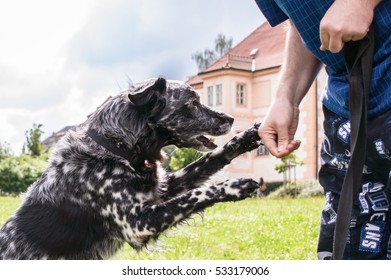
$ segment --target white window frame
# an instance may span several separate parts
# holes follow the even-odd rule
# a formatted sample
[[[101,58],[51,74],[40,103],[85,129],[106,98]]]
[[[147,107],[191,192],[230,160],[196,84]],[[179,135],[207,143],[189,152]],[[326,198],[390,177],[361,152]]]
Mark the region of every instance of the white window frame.
[[[236,104],[240,106],[246,106],[246,85],[243,83],[238,83],[236,89]]]
[[[222,84],[217,84],[216,87],[216,105],[222,105],[223,103],[223,99]]]
[[[257,151],[257,156],[266,156],[270,154],[267,148],[265,147],[267,146],[261,145],[257,148],[256,153]]]
[[[213,86],[209,86],[208,85],[207,90],[208,106],[213,106],[214,103],[212,102],[214,101],[213,98]]]

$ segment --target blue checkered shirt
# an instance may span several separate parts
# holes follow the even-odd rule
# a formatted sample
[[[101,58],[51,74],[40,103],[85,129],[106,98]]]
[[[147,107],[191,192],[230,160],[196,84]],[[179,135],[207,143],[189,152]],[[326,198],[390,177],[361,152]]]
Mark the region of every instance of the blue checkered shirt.
[[[320,22],[325,13],[334,1],[332,0],[255,0],[264,15],[272,26],[277,25],[290,18],[299,32],[305,46],[310,51],[322,62],[326,65],[326,70],[329,76],[328,82],[322,98],[323,104],[332,111],[346,118],[349,118],[348,101],[348,78],[344,62],[343,50],[340,53],[334,54],[328,51],[320,51],[320,45],[319,28]],[[383,0],[377,7],[375,11],[375,49],[373,71],[370,92],[368,107],[368,114],[369,118],[375,117],[391,109],[391,1],[387,0]]]

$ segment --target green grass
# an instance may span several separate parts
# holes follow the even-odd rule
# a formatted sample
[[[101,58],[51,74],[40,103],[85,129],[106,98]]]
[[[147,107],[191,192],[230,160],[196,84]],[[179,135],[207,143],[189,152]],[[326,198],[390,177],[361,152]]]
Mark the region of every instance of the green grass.
[[[21,203],[21,199],[17,197],[0,196],[0,225],[1,227],[12,214],[20,204]]]
[[[181,259],[202,260],[258,259],[269,260],[299,260],[316,259],[316,250],[320,219],[320,213],[323,206],[323,198],[319,197],[313,198],[287,199],[248,199],[244,201],[233,203],[220,203],[206,210],[203,217],[196,215],[186,223],[178,226],[165,232],[156,243],[149,245],[147,250],[138,253],[127,244],[113,259],[154,259],[183,260]],[[0,226],[16,208],[20,202],[20,198],[0,197]]]

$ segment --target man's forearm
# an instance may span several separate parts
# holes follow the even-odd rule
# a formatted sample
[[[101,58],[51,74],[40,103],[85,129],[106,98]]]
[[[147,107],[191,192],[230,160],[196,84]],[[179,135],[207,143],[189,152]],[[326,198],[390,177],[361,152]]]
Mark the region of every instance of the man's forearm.
[[[319,72],[322,63],[303,46],[300,36],[295,26],[292,23],[288,32],[286,44],[285,57],[281,71],[280,80],[276,96],[277,99],[283,98],[289,100],[294,106],[298,106],[310,87]]]

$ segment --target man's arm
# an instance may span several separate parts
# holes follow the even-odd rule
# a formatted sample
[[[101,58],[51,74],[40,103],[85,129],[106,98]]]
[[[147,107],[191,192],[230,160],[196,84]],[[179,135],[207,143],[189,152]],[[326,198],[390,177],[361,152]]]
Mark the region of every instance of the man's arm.
[[[321,50],[328,50],[334,53],[341,51],[345,42],[361,40],[366,35],[373,20],[374,10],[381,0],[335,0],[334,2],[324,16],[320,24],[320,28]]]
[[[259,135],[271,154],[278,157],[282,157],[287,155],[299,147],[300,141],[294,139],[298,123],[299,113],[299,105],[313,82],[321,67],[322,63],[303,46],[301,39],[295,26],[292,24],[287,35],[285,58],[282,68],[278,87],[275,98],[259,130]]]

